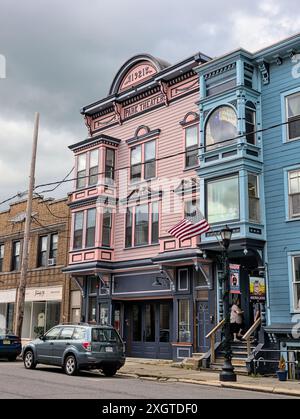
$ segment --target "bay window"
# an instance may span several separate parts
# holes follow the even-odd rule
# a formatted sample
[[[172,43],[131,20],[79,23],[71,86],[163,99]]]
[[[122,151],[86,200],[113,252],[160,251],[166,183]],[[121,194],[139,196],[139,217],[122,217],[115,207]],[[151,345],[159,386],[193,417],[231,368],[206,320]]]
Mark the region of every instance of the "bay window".
[[[233,176],[231,177],[222,178],[207,182],[207,191],[206,189],[207,197],[207,217],[209,223],[218,223],[235,220],[239,220],[239,181],[238,176]]]
[[[205,131],[205,140],[208,147],[207,151],[217,147],[224,146],[231,144],[235,141],[234,139],[237,135],[237,116],[235,111],[232,107],[228,106],[221,106],[215,110],[211,113],[206,124]],[[232,141],[229,140],[232,139]]]
[[[87,156],[85,152],[84,154],[80,154],[77,158],[77,177],[76,175],[77,181],[77,189],[85,187],[86,181],[86,177],[85,179],[86,173],[86,158]]]
[[[194,125],[196,126],[189,127],[185,129],[185,146],[186,150],[185,161],[185,167],[188,168],[192,167],[197,166],[199,162],[198,158],[199,152],[198,129],[198,125]]]
[[[288,96],[286,97],[286,101],[287,123],[288,121],[287,130],[287,138],[290,142],[292,140],[299,139],[300,137],[300,92]]]
[[[83,245],[83,228],[84,212],[82,211],[78,212],[76,212],[74,218],[74,228],[73,247],[75,249],[81,249]]]
[[[293,277],[293,288],[294,306],[294,310],[296,311],[300,311],[300,255],[299,255],[292,257]]]
[[[260,206],[259,193],[258,180],[258,176],[253,174],[248,174],[248,188],[249,210],[249,219],[250,221],[259,222],[260,220]]]
[[[90,152],[90,158],[89,163],[90,161],[89,168],[89,186],[92,186],[97,184],[98,182],[98,174],[99,168],[98,170],[99,161],[99,157],[98,150],[94,150]]]
[[[109,247],[111,246],[111,239],[112,219],[112,215],[111,210],[107,208],[107,209],[104,210],[103,215],[102,234],[102,246]]]
[[[288,173],[289,193],[289,217],[292,218],[299,218],[300,216],[300,170],[295,170],[297,171],[292,171]]]
[[[96,220],[96,209],[89,209],[87,212],[87,219],[86,238],[86,247],[94,247],[95,245],[95,240]]]

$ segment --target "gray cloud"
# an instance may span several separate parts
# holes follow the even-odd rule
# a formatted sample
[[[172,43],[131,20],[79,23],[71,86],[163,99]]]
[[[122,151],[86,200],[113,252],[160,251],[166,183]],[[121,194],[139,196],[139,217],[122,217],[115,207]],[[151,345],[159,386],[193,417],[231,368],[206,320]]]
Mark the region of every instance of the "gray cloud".
[[[37,183],[61,179],[73,165],[72,154],[66,149],[69,144],[86,136],[86,130],[79,112],[80,107],[106,95],[114,75],[123,62],[136,53],[147,52],[175,63],[199,50],[208,55],[215,56],[242,46],[253,50],[298,31],[299,25],[297,0],[283,1],[257,0],[242,2],[237,0],[217,1],[190,0],[186,2],[166,0],[153,0],[149,2],[139,0],[88,0],[84,2],[49,0],[29,0],[21,2],[14,0],[0,0],[0,53],[7,57],[7,78],[0,81],[0,201],[4,198],[26,188],[26,182],[32,134],[33,117],[36,110],[41,111],[41,128],[37,174]],[[71,189],[71,185],[67,185],[57,193],[61,194]]]

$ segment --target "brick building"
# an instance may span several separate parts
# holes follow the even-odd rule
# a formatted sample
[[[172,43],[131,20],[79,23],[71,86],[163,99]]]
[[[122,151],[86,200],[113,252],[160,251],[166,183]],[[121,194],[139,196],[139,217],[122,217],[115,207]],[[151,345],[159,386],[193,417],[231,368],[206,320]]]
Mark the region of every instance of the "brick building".
[[[70,284],[69,277],[60,270],[67,264],[68,250],[68,243],[69,209],[67,205],[67,199],[58,200],[35,198],[33,202],[31,237],[29,249],[29,268],[26,291],[24,320],[22,334],[22,338],[27,339],[33,338],[61,321],[68,321],[70,316]],[[26,200],[11,204],[9,209],[0,213],[0,327],[13,328],[15,304],[17,289],[19,283],[25,220]],[[72,297],[73,315],[76,319],[76,305],[80,306],[80,293],[75,291]]]

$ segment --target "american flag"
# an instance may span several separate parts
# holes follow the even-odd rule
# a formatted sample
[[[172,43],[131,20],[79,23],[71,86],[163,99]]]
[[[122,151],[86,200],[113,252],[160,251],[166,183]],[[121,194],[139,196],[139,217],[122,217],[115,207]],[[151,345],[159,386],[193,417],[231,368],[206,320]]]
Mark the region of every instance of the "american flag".
[[[210,225],[204,217],[202,213],[197,209],[195,215],[187,217],[182,220],[170,229],[168,233],[177,238],[183,240],[189,239],[206,232],[210,229]]]

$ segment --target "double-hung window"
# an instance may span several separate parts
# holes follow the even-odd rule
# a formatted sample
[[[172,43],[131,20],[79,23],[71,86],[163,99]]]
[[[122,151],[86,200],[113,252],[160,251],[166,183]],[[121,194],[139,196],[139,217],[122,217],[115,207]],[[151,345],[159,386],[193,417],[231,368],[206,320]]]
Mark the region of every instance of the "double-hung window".
[[[111,183],[115,178],[115,150],[114,150],[110,148],[106,148],[105,155],[105,176],[106,182]]]
[[[78,155],[77,160],[77,188],[79,189],[85,187],[86,183],[86,159],[87,156],[85,152],[84,154],[82,154]]]
[[[102,246],[106,247],[110,247],[111,245],[111,240],[112,220],[112,213],[110,209],[108,208],[104,210],[103,215],[102,235]]]
[[[83,246],[83,228],[84,216],[84,212],[82,211],[78,212],[76,212],[74,218],[74,229],[73,244],[73,248],[76,249],[81,249]]]
[[[86,247],[93,247],[95,246],[95,242],[96,222],[96,210],[94,207],[93,209],[89,209],[87,212],[86,235]]]
[[[300,92],[296,93],[288,96],[286,96],[286,110],[287,116],[286,114],[287,120],[287,140],[290,141],[300,138]]]
[[[13,242],[12,251],[12,259],[11,270],[14,271],[18,271],[20,270],[21,258],[21,242],[19,241],[15,241]]]
[[[56,264],[57,257],[58,233],[48,235],[39,237],[38,258],[38,267],[44,267],[57,265]]]
[[[295,170],[297,171],[292,171],[288,173],[289,195],[289,217],[292,218],[299,218],[300,216],[300,170]]]
[[[199,153],[198,136],[198,125],[194,125],[185,129],[185,147],[186,151],[185,158],[185,167],[188,168],[197,166],[199,162],[198,157]]]
[[[159,241],[159,202],[154,202],[149,204],[139,205],[134,208],[127,208],[126,218],[125,237],[125,247],[128,248],[134,246],[140,246],[144,245],[157,244]]]
[[[98,182],[98,176],[99,168],[98,170],[99,158],[99,154],[97,149],[90,152],[89,161],[89,186],[92,186],[97,184]]]
[[[131,159],[130,180],[133,182],[141,181],[143,179],[148,180],[154,178],[156,175],[156,141],[152,140],[143,144],[140,144],[131,148]]]
[[[228,221],[238,220],[240,216],[239,201],[239,179],[237,175],[236,176],[221,178],[210,181],[208,181],[206,185],[207,203],[207,215],[209,223],[222,223]]]
[[[3,272],[3,268],[4,252],[4,248],[5,248],[4,244],[0,244],[0,272]]]
[[[149,244],[148,243],[149,239],[149,220],[148,205],[141,205],[136,207],[135,216],[135,237],[134,242],[136,246]]]
[[[294,310],[296,311],[300,311],[300,255],[297,255],[292,258],[293,278],[292,277],[293,283],[293,290],[294,306]]]
[[[259,191],[258,180],[258,176],[253,174],[248,174],[248,188],[249,210],[249,219],[250,221],[259,222],[260,220],[260,210]]]
[[[256,133],[255,135],[256,127],[256,113],[254,103],[253,105],[251,101],[246,103],[245,114],[245,122],[246,138],[247,142],[254,145],[256,141]]]

